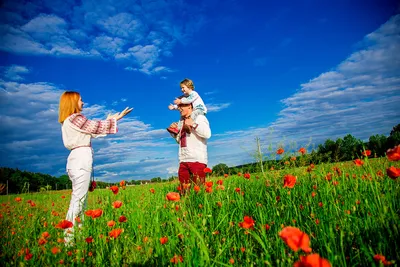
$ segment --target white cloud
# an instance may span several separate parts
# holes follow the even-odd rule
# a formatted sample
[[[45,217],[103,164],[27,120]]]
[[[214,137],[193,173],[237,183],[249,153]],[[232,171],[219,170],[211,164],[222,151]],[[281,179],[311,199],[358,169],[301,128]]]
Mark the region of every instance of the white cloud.
[[[4,69],[4,77],[9,80],[18,81],[25,79],[19,74],[26,74],[30,72],[29,69],[24,66],[14,65],[11,66]]]
[[[227,108],[232,104],[230,103],[221,103],[217,104],[209,103],[211,104],[207,104],[207,108],[208,112],[217,112]]]

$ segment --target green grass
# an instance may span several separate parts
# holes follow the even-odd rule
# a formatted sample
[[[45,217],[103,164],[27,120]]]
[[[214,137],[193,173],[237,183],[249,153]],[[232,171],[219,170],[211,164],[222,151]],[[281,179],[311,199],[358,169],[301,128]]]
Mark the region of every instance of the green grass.
[[[32,194],[1,196],[0,237],[1,241],[0,262],[1,266],[30,266],[59,265],[61,260],[64,265],[113,266],[152,266],[174,265],[171,261],[174,255],[182,256],[184,266],[231,266],[230,260],[234,259],[234,265],[252,265],[291,266],[305,253],[293,251],[277,236],[284,226],[295,226],[310,236],[312,251],[329,260],[332,266],[369,266],[374,263],[373,256],[379,254],[396,263],[400,257],[399,246],[400,187],[399,181],[387,178],[386,169],[391,165],[400,166],[383,158],[366,160],[364,166],[358,167],[351,162],[317,165],[310,174],[305,168],[290,168],[268,172],[265,179],[261,174],[252,174],[250,179],[235,175],[227,177],[209,177],[214,183],[212,193],[191,191],[178,202],[170,202],[165,199],[166,193],[177,190],[178,182],[135,186],[130,186],[115,195],[110,190],[102,189],[89,193],[88,209],[103,209],[103,215],[95,219],[85,216],[83,228],[76,231],[76,246],[68,247],[59,242],[63,237],[63,230],[53,227],[64,218],[69,205],[70,191],[53,191]],[[283,178],[285,174],[297,175],[297,183],[293,189],[283,188]],[[253,231],[238,227],[244,216],[250,216],[256,221]],[[123,233],[116,239],[108,238],[109,231],[116,228],[123,228]],[[39,239],[44,231],[50,234],[47,244],[39,245]],[[117,200],[124,202],[121,208],[113,209],[112,203]],[[223,179],[224,190],[217,190],[216,182]],[[160,237],[168,236],[168,242],[161,246]],[[119,223],[118,218],[122,215],[127,216],[127,222]],[[107,221],[116,220],[115,227],[107,227]],[[26,248],[33,258],[25,260]],[[94,237],[92,243],[84,242],[88,236]],[[53,247],[60,249],[58,253],[52,254]],[[15,197],[22,197],[22,202],[16,202]],[[32,207],[27,200],[35,202],[36,206]],[[334,171],[332,167],[338,167],[342,172]],[[240,188],[243,194],[236,192],[235,188]],[[332,180],[326,179],[329,172]],[[266,223],[270,226],[268,231],[265,227]],[[156,189],[153,195],[150,188]],[[382,176],[376,175],[381,170]]]

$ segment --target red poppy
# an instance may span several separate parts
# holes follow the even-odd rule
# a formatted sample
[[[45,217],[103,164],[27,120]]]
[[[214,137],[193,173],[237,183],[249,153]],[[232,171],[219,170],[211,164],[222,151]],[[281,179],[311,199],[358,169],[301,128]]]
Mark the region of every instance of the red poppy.
[[[208,193],[211,193],[213,191],[212,187],[208,187],[204,190]]]
[[[121,187],[125,186],[125,181],[123,180],[120,181],[120,185]]]
[[[48,241],[44,238],[39,238],[38,244],[41,245],[43,245],[47,243]]]
[[[265,229],[266,231],[270,230],[270,226],[271,227],[269,224],[265,224]]]
[[[116,224],[115,221],[112,220],[107,222],[107,226],[112,227]]]
[[[51,252],[54,254],[56,254],[62,251],[57,247],[53,247],[51,250]]]
[[[92,212],[91,216],[93,219],[101,216],[103,213],[102,209],[95,209],[97,210],[92,210]]]
[[[371,150],[364,150],[366,151],[362,151],[362,155],[366,157],[370,156],[371,154]]]
[[[295,185],[297,177],[290,174],[288,174],[284,176],[284,185],[283,187],[293,188]]]
[[[93,238],[90,236],[88,237],[84,240],[88,243],[92,243],[93,242]]]
[[[113,202],[113,207],[116,208],[120,208],[122,206],[123,202],[121,201],[117,201]]]
[[[62,220],[62,221],[58,223],[55,227],[56,228],[65,229],[73,227],[73,223],[70,221],[66,220]]]
[[[114,229],[109,232],[109,237],[113,238],[117,238],[123,231],[122,229],[118,228],[116,229]]]
[[[387,171],[387,175],[391,178],[393,179],[397,179],[400,175],[400,168],[397,168],[393,166],[392,166],[385,171]]]
[[[353,161],[356,166],[362,166],[364,163],[362,160],[358,159],[357,159]]]
[[[47,232],[43,232],[41,236],[44,238],[46,238],[46,239],[50,237],[50,234],[46,231]]]
[[[194,188],[193,188],[195,192],[199,192],[200,191],[200,187],[197,185],[195,185]]]
[[[222,185],[223,184],[223,180],[218,180],[217,183],[218,185]]]
[[[245,173],[244,176],[244,178],[249,179],[251,178],[249,177],[251,177],[249,173]]]
[[[167,200],[172,201],[178,201],[180,200],[180,196],[179,193],[173,192],[169,192],[168,194],[167,192],[166,198]]]
[[[179,262],[183,262],[183,258],[180,254],[180,256],[174,255],[173,259],[172,257],[170,261],[170,262],[176,264],[181,263]]]
[[[284,149],[283,148],[279,148],[278,150],[277,148],[276,154],[280,155],[284,153]]]
[[[305,256],[301,255],[300,257],[300,261],[295,262],[293,266],[296,267],[330,267],[331,265],[329,261],[323,258],[322,258],[317,254],[310,254]]]
[[[168,241],[168,237],[161,237],[160,240],[161,245],[163,245],[167,243]]]
[[[377,255],[373,255],[375,256],[373,257],[375,261],[379,263],[379,262],[383,262],[381,263],[385,266],[393,265],[392,264],[391,262],[386,260],[385,256],[384,256],[380,254],[375,254]]]
[[[243,174],[240,172],[239,171],[237,175],[240,176]]]
[[[235,188],[235,191],[239,193],[241,190],[240,188]]]
[[[111,191],[115,194],[114,195],[118,194],[119,189],[118,186],[112,186],[111,185],[110,190],[113,190]]]
[[[21,202],[22,200],[22,198],[18,197],[16,197],[15,200],[17,202]]]
[[[302,147],[297,151],[303,155],[306,153],[306,149],[303,147]]]
[[[155,193],[155,189],[153,187],[152,189],[151,187],[150,192],[154,194]]]
[[[226,179],[229,175],[228,174],[224,174],[224,176]]]
[[[212,187],[213,185],[213,181],[209,181],[205,182],[206,187]]]
[[[299,229],[295,227],[288,226],[288,227],[283,228],[281,232],[279,234],[280,238],[294,251],[296,252],[300,249],[307,253],[311,252],[312,250],[310,247],[310,240],[308,235],[304,233]]]
[[[121,215],[118,220],[120,223],[126,222],[127,220],[127,218],[123,215]]]
[[[203,171],[205,172],[203,173],[212,173],[212,170],[210,168],[206,167]]]
[[[386,153],[387,157],[389,161],[399,161],[400,159],[400,145],[397,145],[397,146],[391,149],[388,149]]]
[[[255,221],[251,218],[253,217],[248,216],[244,216],[243,222],[241,222],[239,223],[239,227],[246,229],[254,229]]]

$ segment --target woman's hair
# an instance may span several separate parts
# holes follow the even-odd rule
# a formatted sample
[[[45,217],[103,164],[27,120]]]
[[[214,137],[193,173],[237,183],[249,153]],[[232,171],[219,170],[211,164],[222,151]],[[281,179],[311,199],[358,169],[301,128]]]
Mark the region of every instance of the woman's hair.
[[[182,84],[187,86],[189,88],[193,90],[195,89],[193,81],[187,78],[186,78],[180,82],[180,85],[182,85]]]
[[[80,112],[78,104],[80,98],[80,94],[78,92],[70,91],[66,91],[61,95],[59,105],[59,117],[58,122],[63,123],[66,118],[75,113],[76,113]]]

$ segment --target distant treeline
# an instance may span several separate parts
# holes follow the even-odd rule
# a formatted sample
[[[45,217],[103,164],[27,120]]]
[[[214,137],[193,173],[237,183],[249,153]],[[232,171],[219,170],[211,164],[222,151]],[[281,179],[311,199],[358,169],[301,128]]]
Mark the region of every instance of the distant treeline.
[[[278,159],[271,159],[271,156],[263,155],[263,170],[276,169],[282,168],[287,165],[294,166],[306,166],[312,163],[316,164],[328,162],[336,162],[352,160],[361,156],[361,152],[365,149],[371,151],[371,157],[383,157],[388,149],[400,144],[400,123],[392,129],[388,138],[384,135],[375,135],[370,137],[367,143],[349,134],[343,137],[335,140],[328,139],[322,144],[303,155],[297,152],[296,158],[293,158],[293,154],[289,149]],[[71,183],[67,175],[63,175],[57,178],[47,174],[38,173],[34,173],[6,167],[0,167],[0,194],[5,194],[35,192],[50,190],[58,190],[71,189]],[[221,163],[213,167],[213,175],[236,174],[239,172],[261,172],[261,166],[259,162],[256,162],[233,167],[229,167],[225,164]],[[145,183],[155,183],[171,181],[177,178],[173,176],[167,179],[163,179],[156,177],[149,180],[136,180],[126,181],[126,185],[139,185]],[[98,188],[104,188],[117,183],[108,183],[96,180]],[[275,151],[269,151],[269,153],[275,156]]]
[[[355,159],[361,157],[362,151],[367,150],[371,151],[370,157],[380,157],[385,156],[385,154],[388,149],[400,144],[400,123],[399,125],[394,126],[388,137],[384,135],[376,135],[370,136],[368,141],[364,142],[349,134],[341,138],[336,139],[335,141],[328,139],[322,144],[318,145],[317,149],[313,149],[303,156],[296,150],[289,149],[278,158],[275,151],[269,151],[269,155],[263,155],[263,166],[264,170],[277,169],[283,168],[286,164],[295,167],[307,166],[311,164],[346,161]],[[231,174],[236,174],[239,172],[261,172],[261,166],[260,161],[246,164],[232,167],[228,167],[225,163],[221,163],[213,167],[213,173],[216,175]]]

